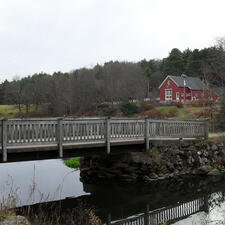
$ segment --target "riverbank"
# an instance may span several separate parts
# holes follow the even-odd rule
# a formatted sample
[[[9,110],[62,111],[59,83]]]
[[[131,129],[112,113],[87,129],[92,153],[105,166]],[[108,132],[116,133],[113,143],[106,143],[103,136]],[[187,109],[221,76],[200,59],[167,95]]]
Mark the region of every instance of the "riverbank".
[[[135,183],[140,181],[149,183],[167,179],[172,179],[181,180],[185,177],[198,175],[205,176],[216,176],[221,178],[225,177],[223,173],[223,169],[225,165],[225,141],[214,141],[198,140],[196,141],[190,141],[186,142],[182,141],[154,142],[151,147],[147,152],[136,152],[114,155],[107,155],[103,157],[94,157],[84,158],[81,162],[81,177],[85,182],[108,181],[114,180],[118,182],[131,182]]]

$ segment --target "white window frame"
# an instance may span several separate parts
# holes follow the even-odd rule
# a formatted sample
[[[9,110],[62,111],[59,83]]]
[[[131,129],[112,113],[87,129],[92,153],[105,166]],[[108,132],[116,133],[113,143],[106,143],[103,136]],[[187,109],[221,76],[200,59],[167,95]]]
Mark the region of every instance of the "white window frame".
[[[180,101],[180,93],[178,92],[176,92],[176,101]]]
[[[172,101],[172,89],[171,88],[169,89],[165,89],[165,101]],[[169,92],[169,93],[168,94],[168,92]]]

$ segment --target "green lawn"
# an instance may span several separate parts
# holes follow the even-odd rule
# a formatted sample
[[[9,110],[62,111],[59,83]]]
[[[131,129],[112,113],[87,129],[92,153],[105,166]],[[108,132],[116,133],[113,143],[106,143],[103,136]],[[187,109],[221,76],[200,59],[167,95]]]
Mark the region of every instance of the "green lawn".
[[[157,109],[168,116],[168,119],[181,120],[194,120],[198,119],[196,113],[201,111],[205,109],[202,107],[196,107],[186,106],[182,108],[178,108],[175,106],[157,106],[156,109]]]
[[[13,117],[16,115],[20,114],[19,113],[18,107],[15,105],[0,105],[0,117],[12,118]],[[35,110],[35,108],[32,104],[29,109],[29,112],[34,112]],[[26,112],[26,110],[25,105],[23,105],[21,106],[22,110],[22,113],[25,114]]]

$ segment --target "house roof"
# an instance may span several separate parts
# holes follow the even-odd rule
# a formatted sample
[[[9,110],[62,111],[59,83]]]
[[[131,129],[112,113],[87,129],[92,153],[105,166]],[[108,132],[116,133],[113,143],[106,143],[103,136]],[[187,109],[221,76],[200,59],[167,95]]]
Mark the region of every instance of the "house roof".
[[[220,95],[224,93],[225,93],[225,87],[213,87],[212,89],[211,87],[211,91],[213,94],[217,94]]]
[[[187,87],[192,90],[202,90],[204,89],[204,85],[202,81],[199,78],[195,77],[189,77],[187,76],[184,78],[180,76],[174,76],[168,75],[167,77],[162,83],[159,88],[162,86],[162,85],[167,79],[169,77],[175,82],[178,87],[184,87],[184,79],[185,81],[185,87]]]

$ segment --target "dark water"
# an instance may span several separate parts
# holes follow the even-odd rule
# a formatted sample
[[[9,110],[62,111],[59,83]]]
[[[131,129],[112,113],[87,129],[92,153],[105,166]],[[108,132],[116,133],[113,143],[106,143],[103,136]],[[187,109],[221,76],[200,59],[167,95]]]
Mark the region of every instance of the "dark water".
[[[156,223],[156,219],[170,218],[173,218],[170,224],[197,224],[225,224],[225,181],[216,179],[210,180],[204,178],[190,179],[179,182],[161,182],[157,184],[126,184],[128,185],[114,183],[108,184],[84,184],[80,181],[79,172],[65,166],[62,160],[47,160],[43,161],[37,161],[0,164],[0,197],[1,203],[10,196],[15,197],[16,206],[29,205],[41,202],[62,200],[62,208],[73,208],[77,203],[77,199],[81,199],[89,205],[95,207],[97,216],[98,215],[104,223],[110,218],[112,223],[119,220],[123,225],[123,219],[131,218],[135,221],[139,220],[143,222],[146,218],[152,221]]]

